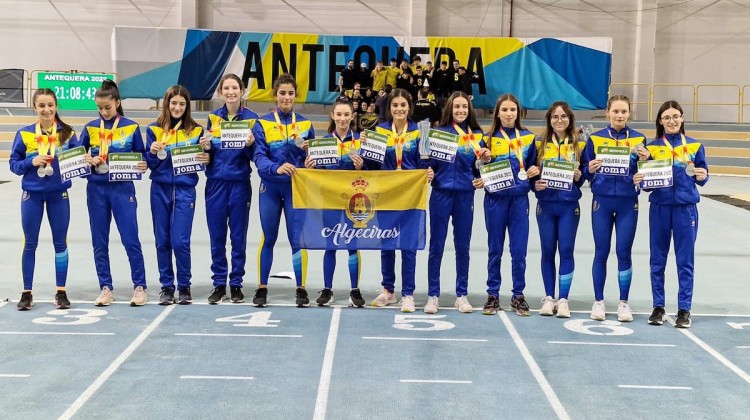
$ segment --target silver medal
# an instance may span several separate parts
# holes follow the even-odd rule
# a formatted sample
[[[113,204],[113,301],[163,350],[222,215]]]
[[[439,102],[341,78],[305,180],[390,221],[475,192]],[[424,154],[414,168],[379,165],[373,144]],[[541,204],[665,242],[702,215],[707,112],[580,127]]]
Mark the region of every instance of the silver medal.
[[[475,162],[475,167],[478,169],[486,164],[485,163],[482,159],[476,159]]]
[[[518,179],[523,181],[528,179],[528,177],[527,172],[523,169],[521,169],[518,173]]]
[[[104,174],[108,172],[109,170],[109,165],[105,162],[102,163],[96,167],[96,172],[100,174]]]
[[[304,143],[305,139],[299,136],[294,139],[294,141],[295,145],[299,148],[302,148]]]
[[[686,174],[691,177],[695,175],[695,166],[693,163],[689,163],[686,167],[685,170]]]
[[[45,167],[45,172],[46,176],[51,176],[54,174],[54,170],[51,164]]]
[[[158,159],[162,160],[166,159],[167,155],[167,153],[166,149],[162,149],[158,151],[157,154]]]
[[[44,166],[40,166],[37,171],[37,175],[40,177],[45,177],[46,175],[45,167]]]

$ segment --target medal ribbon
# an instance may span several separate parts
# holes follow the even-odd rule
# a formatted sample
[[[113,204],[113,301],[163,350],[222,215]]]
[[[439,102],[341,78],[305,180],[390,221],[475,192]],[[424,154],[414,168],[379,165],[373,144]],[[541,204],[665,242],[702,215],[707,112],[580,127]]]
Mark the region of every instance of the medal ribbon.
[[[624,139],[625,143],[629,149],[631,149],[632,152],[633,147],[630,142],[629,137],[629,130],[626,130],[626,138]],[[615,146],[618,146],[622,140],[620,140],[615,136],[613,135],[611,130],[607,130],[608,133],[610,137],[614,140],[615,140]],[[613,127],[612,130],[614,130]]]
[[[287,130],[288,125],[282,124],[279,116],[277,111],[274,109],[274,115],[277,125],[279,132],[283,131],[286,136],[287,140],[290,138],[295,141],[299,134],[296,130],[296,115],[292,110],[291,115],[291,135],[289,134],[289,130]]]
[[[403,151],[403,147],[405,140],[408,127],[408,121],[404,126],[404,127],[400,134],[398,134],[394,123],[392,126],[392,131],[394,142],[394,148],[396,156],[397,168],[399,171],[402,165]]]
[[[55,153],[57,138],[57,122],[56,119],[53,123],[51,134],[47,135],[42,134],[41,124],[38,120],[35,127],[35,132],[39,155],[49,155],[54,157]]]
[[[343,156],[344,146],[345,148],[345,142],[344,140],[350,136],[351,130],[347,131],[347,134],[342,138],[339,137],[335,129],[332,133],[333,137],[337,139],[339,148],[339,157]],[[350,146],[350,149],[352,149],[354,145],[354,140],[353,135],[352,133],[352,138]]]
[[[669,148],[673,156],[674,157],[682,162],[688,164],[692,163],[687,152],[687,143],[684,134],[680,134],[681,138],[682,145],[681,150],[682,148],[682,155],[678,154],[675,148],[670,144],[665,135],[662,136],[662,140],[666,147]]]
[[[459,135],[462,140],[466,143],[469,143],[473,150],[477,159],[481,156],[481,148],[475,139],[475,134],[471,130],[468,134],[465,132],[454,122],[453,127]]]
[[[164,132],[162,136],[162,143],[166,148],[166,146],[176,134],[177,132],[180,128],[182,124],[182,123],[181,119],[176,125],[175,127],[169,130]]]
[[[563,158],[568,162],[572,162],[571,153],[570,154],[571,149],[571,145],[569,143],[569,138],[567,137],[563,140],[563,144],[565,151],[563,152],[556,133],[553,133],[552,140],[558,152],[558,156]]]
[[[500,127],[500,131],[506,141],[508,142],[510,150],[513,152],[519,162],[520,170],[524,171],[524,162],[523,160],[521,143],[519,130],[516,127],[515,132],[515,139],[511,141],[508,135],[505,131],[503,127]]]
[[[120,119],[119,114],[115,120],[112,127],[109,131],[105,130],[104,125],[104,119],[100,117],[100,125],[99,134],[100,146],[99,155],[106,163],[109,148],[113,140],[113,134],[117,127],[119,123]]]

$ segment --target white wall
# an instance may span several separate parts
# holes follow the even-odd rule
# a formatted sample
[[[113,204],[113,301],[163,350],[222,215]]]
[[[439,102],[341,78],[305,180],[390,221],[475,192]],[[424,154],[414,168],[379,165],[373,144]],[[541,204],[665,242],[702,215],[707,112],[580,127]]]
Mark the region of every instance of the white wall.
[[[110,42],[113,25],[168,27],[197,27],[232,31],[289,32],[407,36],[497,36],[540,37],[610,36],[614,38],[612,81],[632,83],[716,83],[740,85],[750,84],[750,4],[750,0],[617,0],[513,0],[512,11],[510,0],[285,0],[134,0],[130,1],[114,0],[0,0],[0,46],[0,68],[112,71]],[[736,107],[700,107],[701,120],[736,121]],[[736,101],[737,91],[703,88],[700,101],[715,102]],[[656,100],[674,97],[687,103],[691,102],[691,91],[661,88],[657,91]],[[646,90],[620,87],[616,91],[629,94],[639,102],[647,102]],[[646,118],[645,105],[635,106],[640,118]]]

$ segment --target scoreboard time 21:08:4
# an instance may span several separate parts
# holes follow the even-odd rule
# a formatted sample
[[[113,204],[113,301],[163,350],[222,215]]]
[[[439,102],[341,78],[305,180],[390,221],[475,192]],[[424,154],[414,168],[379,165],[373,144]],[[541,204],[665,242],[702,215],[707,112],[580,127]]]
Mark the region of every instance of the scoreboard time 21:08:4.
[[[95,93],[105,79],[115,80],[114,74],[96,73],[76,73],[54,72],[37,72],[37,84],[38,88],[49,88],[54,92],[58,99],[58,107],[62,110],[96,110],[96,106],[94,101]]]

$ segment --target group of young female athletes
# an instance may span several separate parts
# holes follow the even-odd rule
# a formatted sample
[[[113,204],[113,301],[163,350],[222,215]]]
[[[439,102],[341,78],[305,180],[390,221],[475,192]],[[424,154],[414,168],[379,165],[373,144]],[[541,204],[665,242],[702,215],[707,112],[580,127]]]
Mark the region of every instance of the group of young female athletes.
[[[530,308],[524,296],[529,227],[529,191],[535,192],[542,255],[541,264],[545,292],[540,315],[570,317],[568,298],[574,271],[574,247],[580,216],[581,185],[588,179],[593,193],[592,216],[595,250],[592,272],[595,296],[591,319],[605,320],[604,291],[607,260],[615,227],[620,297],[616,318],[622,322],[634,320],[627,300],[632,277],[631,251],[635,235],[642,173],[638,173],[638,160],[671,160],[671,185],[651,190],[649,215],[653,311],[648,323],[661,326],[665,317],[664,274],[670,240],[674,238],[679,282],[677,327],[689,327],[693,284],[694,247],[698,225],[696,186],[707,183],[708,169],[703,146],[684,132],[682,107],[674,101],[664,102],[656,116],[656,138],[647,144],[645,136],[627,126],[631,101],[620,94],[609,99],[606,112],[609,125],[583,140],[576,129],[575,116],[566,102],[553,102],[545,116],[545,127],[539,139],[520,123],[520,101],[510,93],[497,99],[490,131],[484,135],[469,97],[460,91],[448,97],[438,129],[458,136],[458,151],[453,162],[424,159],[420,152],[420,127],[410,117],[414,107],[409,92],[394,88],[385,104],[387,119],[375,129],[389,138],[383,163],[365,160],[355,152],[366,138],[351,129],[354,110],[350,100],[341,97],[333,104],[327,136],[341,142],[339,164],[319,167],[307,154],[307,141],[315,137],[311,121],[294,111],[297,84],[291,75],[280,75],[272,86],[277,108],[261,117],[241,105],[245,87],[238,76],[230,74],[222,78],[216,91],[226,104],[211,113],[205,130],[191,118],[189,91],[177,85],[166,90],[161,116],[147,127],[145,148],[137,124],[124,117],[116,84],[107,80],[95,95],[100,117],[86,125],[79,138],[59,117],[54,92],[39,88],[32,97],[38,120],[17,132],[10,159],[11,170],[22,177],[22,223],[25,237],[22,265],[24,286],[18,310],[31,310],[34,263],[40,224],[46,206],[56,254],[57,308],[70,307],[65,289],[68,261],[66,237],[70,214],[67,190],[72,183],[61,181],[55,152],[83,145],[93,173],[88,177],[87,196],[95,264],[101,291],[95,305],[107,306],[113,301],[108,249],[110,220],[114,217],[130,262],[134,289],[131,305],[140,306],[147,301],[144,263],[137,228],[135,191],[132,181],[108,182],[106,155],[117,152],[142,153],[141,172],[151,169],[151,205],[161,288],[159,304],[192,303],[190,242],[198,175],[174,175],[169,155],[176,146],[201,145],[198,160],[206,164],[206,211],[211,245],[213,290],[208,300],[212,305],[228,298],[234,303],[244,302],[242,287],[251,198],[250,177],[252,160],[260,176],[259,205],[262,235],[258,253],[259,285],[252,302],[259,307],[267,304],[267,287],[282,210],[288,227],[292,224],[291,177],[299,167],[332,170],[397,170],[426,169],[431,184],[427,314],[439,310],[440,267],[451,217],[456,257],[456,309],[467,314],[474,310],[467,299],[469,256],[475,190],[485,188],[479,169],[482,164],[507,161],[514,181],[512,187],[484,194],[485,225],[488,233],[487,298],[481,313],[491,315],[500,310],[501,259],[507,230],[510,248],[513,284],[510,305],[518,315],[529,316]],[[401,311],[414,312],[416,251],[401,251]],[[382,291],[370,304],[379,307],[395,304],[395,251],[381,251]],[[597,149],[605,145],[630,149],[629,168],[623,176],[604,173]],[[551,188],[541,176],[543,168],[554,160],[574,163],[574,183],[570,190]],[[241,150],[220,148],[222,121],[251,121],[252,127]],[[307,250],[292,247],[292,260],[297,284],[296,305],[310,306],[306,285]],[[359,289],[360,253],[350,249],[348,262],[351,285],[349,303],[360,308],[366,304]],[[335,251],[324,252],[324,288],[315,302],[321,306],[332,304]],[[231,244],[231,270],[226,257],[227,233]],[[556,271],[555,258],[559,251],[560,265]]]

